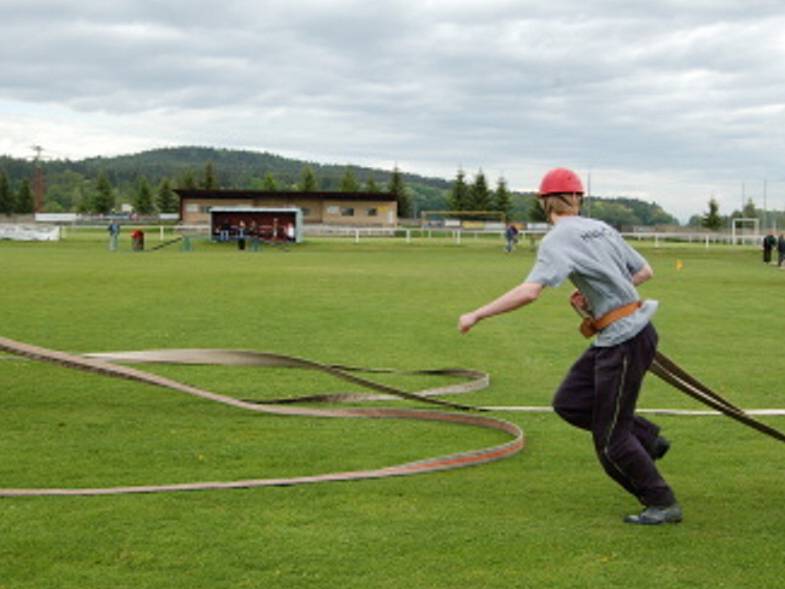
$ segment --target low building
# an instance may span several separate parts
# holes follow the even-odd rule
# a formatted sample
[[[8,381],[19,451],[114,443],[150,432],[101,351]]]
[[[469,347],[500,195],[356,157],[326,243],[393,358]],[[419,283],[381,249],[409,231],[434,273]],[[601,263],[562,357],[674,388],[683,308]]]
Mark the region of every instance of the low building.
[[[396,195],[387,193],[347,192],[312,192],[233,190],[181,189],[174,190],[180,198],[180,220],[185,225],[209,225],[211,221],[210,211],[215,207],[290,208],[301,209],[304,223],[315,224],[369,227],[394,227],[398,224]]]

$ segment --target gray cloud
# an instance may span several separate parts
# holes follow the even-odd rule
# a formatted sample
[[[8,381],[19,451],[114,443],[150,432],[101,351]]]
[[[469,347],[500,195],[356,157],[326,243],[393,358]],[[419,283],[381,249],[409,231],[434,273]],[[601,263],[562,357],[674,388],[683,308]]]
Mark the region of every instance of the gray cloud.
[[[565,164],[592,175],[594,185],[610,194],[632,193],[658,202],[683,217],[702,211],[713,193],[726,210],[739,204],[739,185],[770,179],[771,201],[785,208],[785,179],[782,156],[785,146],[784,10],[778,2],[752,1],[565,2],[452,0],[362,2],[353,0],[227,1],[219,5],[198,1],[50,1],[0,2],[0,137],[0,149],[17,154],[28,151],[31,137],[70,157],[181,143],[265,149],[325,161],[383,164],[406,163],[412,171],[452,176],[458,166],[505,174],[514,188],[531,189],[548,166]]]

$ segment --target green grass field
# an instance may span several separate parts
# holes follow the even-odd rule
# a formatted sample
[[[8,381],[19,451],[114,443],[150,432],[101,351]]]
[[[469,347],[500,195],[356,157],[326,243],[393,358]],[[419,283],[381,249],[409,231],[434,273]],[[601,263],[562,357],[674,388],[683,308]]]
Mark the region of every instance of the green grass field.
[[[639,506],[601,472],[588,434],[571,428],[553,415],[499,414],[527,431],[527,449],[513,458],[484,466],[413,477],[284,488],[82,498],[0,498],[0,589],[55,588],[404,588],[784,587],[785,522],[782,445],[728,419],[716,417],[658,417],[674,448],[659,465],[686,510],[684,524],[657,528],[626,526],[620,520]],[[491,372],[492,387],[455,400],[482,405],[546,405],[565,370],[585,346],[567,302],[569,286],[547,292],[534,306],[481,323],[468,337],[456,333],[457,316],[509,289],[526,275],[534,256],[526,247],[504,256],[501,241],[465,239],[461,245],[445,240],[310,241],[288,251],[237,252],[233,247],[196,242],[194,251],[130,252],[126,233],[117,253],[107,251],[104,233],[86,233],[53,244],[0,242],[0,336],[73,353],[176,347],[257,349],[331,362],[405,369],[463,366]],[[0,364],[0,487],[78,487],[267,478],[376,467],[504,442],[503,434],[457,426],[406,422],[275,417],[250,414],[161,389],[4,356]],[[662,303],[656,318],[661,350],[711,386],[745,408],[785,407],[783,358],[785,272],[763,265],[755,250],[667,244],[657,248],[640,246],[657,276],[640,291]],[[268,398],[357,389],[317,374],[281,369],[152,367],[153,371],[232,396]],[[639,407],[702,408],[652,377],[646,380]],[[379,379],[412,390],[444,382],[434,378],[396,376]],[[768,418],[767,422],[783,430],[785,418]]]

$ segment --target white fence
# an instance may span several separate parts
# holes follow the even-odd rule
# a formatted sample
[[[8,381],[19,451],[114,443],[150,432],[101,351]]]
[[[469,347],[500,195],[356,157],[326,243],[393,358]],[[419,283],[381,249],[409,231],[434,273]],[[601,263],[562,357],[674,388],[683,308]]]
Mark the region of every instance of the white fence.
[[[493,239],[504,240],[504,230],[446,228],[410,227],[366,227],[305,224],[304,229],[304,237],[350,239],[357,243],[364,240],[381,238],[394,239],[403,239],[407,244],[417,239],[447,239],[459,244],[467,240]],[[687,243],[701,245],[707,248],[716,245],[759,246],[764,235],[715,232],[626,232],[621,234],[629,241],[650,242],[656,247],[663,247],[670,243]],[[150,224],[142,227],[147,233],[148,238],[158,238],[161,242],[173,235],[185,234],[194,237],[200,236],[209,237],[209,225],[154,225]],[[59,225],[61,239],[67,239],[70,234],[85,231],[106,231],[106,225]],[[532,244],[547,232],[542,230],[531,231],[523,230],[519,235],[520,240],[529,240]],[[138,227],[136,225],[124,224],[122,228],[124,232]]]

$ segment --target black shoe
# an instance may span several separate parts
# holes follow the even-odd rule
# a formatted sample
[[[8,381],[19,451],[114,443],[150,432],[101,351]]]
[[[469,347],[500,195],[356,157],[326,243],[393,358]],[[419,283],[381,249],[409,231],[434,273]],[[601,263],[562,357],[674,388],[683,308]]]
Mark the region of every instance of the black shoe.
[[[651,506],[644,509],[640,514],[627,516],[623,519],[625,523],[644,525],[657,525],[667,523],[678,523],[682,521],[682,511],[677,502],[670,506],[664,507]]]
[[[665,437],[660,436],[654,441],[654,446],[652,452],[652,457],[654,460],[658,460],[664,457],[669,450],[671,445],[669,441]]]

